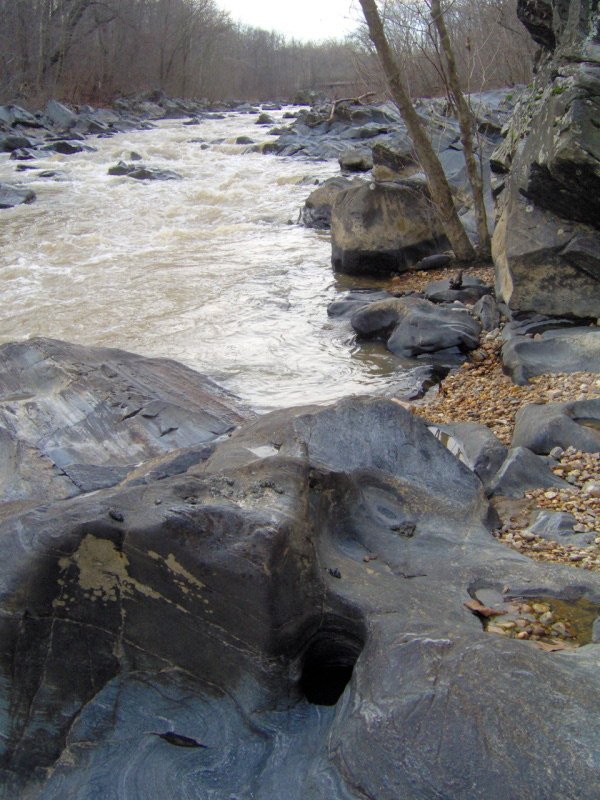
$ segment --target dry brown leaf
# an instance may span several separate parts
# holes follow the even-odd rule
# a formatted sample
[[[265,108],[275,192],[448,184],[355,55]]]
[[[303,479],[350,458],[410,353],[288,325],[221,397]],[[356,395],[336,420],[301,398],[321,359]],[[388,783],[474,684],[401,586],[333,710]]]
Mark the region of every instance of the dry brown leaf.
[[[476,600],[464,602],[465,606],[475,613],[487,618],[494,616],[503,615],[507,613],[507,612],[503,610],[495,609],[488,607]]]
[[[554,643],[548,643],[536,641],[529,641],[528,643],[532,645],[538,649],[548,652],[562,651],[567,650],[573,650],[579,647],[579,645],[571,644],[563,642],[558,641]]]

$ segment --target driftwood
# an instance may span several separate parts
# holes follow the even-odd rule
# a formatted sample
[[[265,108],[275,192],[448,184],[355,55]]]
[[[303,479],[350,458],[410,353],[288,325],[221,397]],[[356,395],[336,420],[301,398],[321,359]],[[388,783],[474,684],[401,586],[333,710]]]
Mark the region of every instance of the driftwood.
[[[348,98],[344,98],[337,100],[333,101],[331,112],[327,122],[333,121],[336,109],[340,104],[345,103],[351,102],[354,104],[362,104],[363,101],[370,97],[375,96],[376,92],[368,92],[358,97]]]

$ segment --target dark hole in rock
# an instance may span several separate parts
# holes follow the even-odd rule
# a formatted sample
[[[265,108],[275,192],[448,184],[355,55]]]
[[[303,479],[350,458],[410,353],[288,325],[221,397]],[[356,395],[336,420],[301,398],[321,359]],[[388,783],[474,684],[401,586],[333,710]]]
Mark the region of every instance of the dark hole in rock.
[[[336,629],[321,629],[309,642],[304,655],[300,687],[308,702],[318,705],[332,706],[337,703],[350,680],[356,663],[364,645],[364,641],[356,635]]]

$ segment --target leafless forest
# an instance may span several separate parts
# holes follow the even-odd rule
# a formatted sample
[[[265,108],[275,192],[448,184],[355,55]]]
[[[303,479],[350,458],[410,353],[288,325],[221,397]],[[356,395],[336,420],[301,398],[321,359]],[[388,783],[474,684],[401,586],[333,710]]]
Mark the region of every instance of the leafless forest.
[[[347,40],[312,43],[293,41],[273,32],[235,24],[214,0],[0,0],[0,100],[35,104],[50,96],[73,102],[107,103],[117,96],[129,96],[141,90],[160,88],[172,97],[245,100],[292,99],[298,89],[320,89],[332,97],[382,86],[364,27]],[[444,3],[447,22],[454,45],[463,86],[470,92],[529,81],[532,61],[531,41],[515,15],[516,0],[456,0]],[[439,43],[430,20],[427,0],[388,0],[384,5],[387,32],[404,71],[413,96],[441,95],[446,91],[446,81],[441,64]]]

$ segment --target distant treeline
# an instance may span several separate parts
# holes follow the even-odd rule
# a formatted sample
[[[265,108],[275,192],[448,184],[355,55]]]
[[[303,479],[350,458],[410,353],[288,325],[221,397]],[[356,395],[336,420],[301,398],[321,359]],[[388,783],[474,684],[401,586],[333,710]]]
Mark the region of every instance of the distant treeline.
[[[159,88],[172,97],[245,100],[292,99],[298,89],[317,89],[338,97],[363,91],[377,83],[375,62],[363,34],[349,40],[304,44],[265,30],[238,25],[212,0],[0,0],[0,99],[36,103],[50,96],[73,102],[105,103],[120,95],[130,95],[141,90]],[[527,36],[514,15],[515,0],[454,0],[450,21],[458,42],[464,76],[472,90],[528,80],[531,60]],[[424,0],[388,1],[390,33],[405,69],[410,73],[413,94],[426,95],[445,91],[435,38],[424,20]]]

